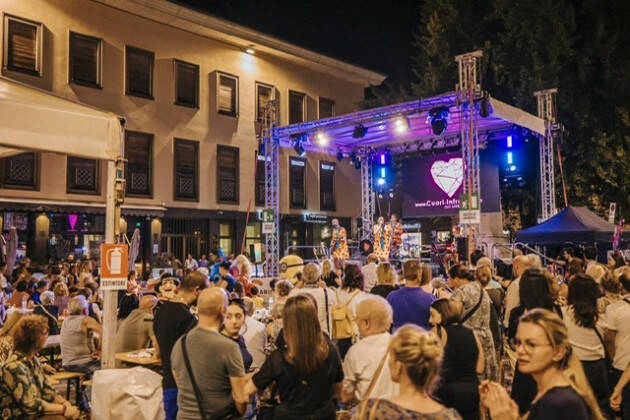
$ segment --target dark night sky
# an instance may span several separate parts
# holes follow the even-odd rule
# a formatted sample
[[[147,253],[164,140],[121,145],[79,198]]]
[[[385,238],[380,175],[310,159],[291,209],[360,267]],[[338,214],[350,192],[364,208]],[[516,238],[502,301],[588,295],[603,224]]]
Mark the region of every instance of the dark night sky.
[[[410,77],[410,57],[412,53],[413,34],[418,30],[420,0],[398,0],[390,2],[369,2],[353,0],[321,0],[317,1],[305,0],[298,1],[280,0],[177,0],[177,2],[222,18],[330,56],[380,72],[392,77],[397,82],[406,84]]]

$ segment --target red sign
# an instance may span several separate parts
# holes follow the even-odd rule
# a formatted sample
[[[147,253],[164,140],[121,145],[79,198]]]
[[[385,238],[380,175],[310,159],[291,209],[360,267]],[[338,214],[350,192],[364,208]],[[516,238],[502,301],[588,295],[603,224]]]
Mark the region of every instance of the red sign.
[[[128,270],[128,245],[124,244],[101,244],[101,289],[106,290],[122,290],[126,289],[126,285]]]

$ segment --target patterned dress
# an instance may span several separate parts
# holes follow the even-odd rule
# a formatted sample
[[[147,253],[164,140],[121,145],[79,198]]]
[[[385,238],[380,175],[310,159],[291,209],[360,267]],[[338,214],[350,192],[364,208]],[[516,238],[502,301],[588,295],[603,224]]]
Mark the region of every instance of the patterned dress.
[[[332,232],[331,241],[331,252],[333,260],[339,260],[343,261],[349,258],[349,252],[347,244],[347,235],[346,231],[344,227],[340,226],[336,228],[333,228]]]
[[[463,324],[465,326],[473,330],[483,349],[485,361],[485,367],[484,372],[480,375],[480,379],[486,379],[494,381],[498,381],[499,377],[498,366],[492,333],[490,327],[490,311],[491,300],[489,296],[479,283],[475,282],[469,282],[463,286],[456,289],[453,293],[452,298],[463,303],[463,309],[462,316],[468,314],[476,305],[479,300],[480,293],[483,293],[481,304],[475,311]]]
[[[402,224],[399,222],[394,223],[390,223],[391,235],[390,255],[390,259],[400,259],[400,247],[402,243],[402,235],[404,232]]]
[[[36,357],[28,358],[15,350],[0,368],[0,419],[15,419],[41,417],[44,413],[44,402],[52,403],[56,397],[56,393],[45,376],[41,364]]]
[[[390,251],[391,233],[391,227],[389,224],[385,224],[382,228],[379,224],[374,226],[374,249],[373,253],[381,260],[389,260]]]
[[[363,407],[363,403],[358,405],[351,411],[350,416],[352,420],[383,420],[397,419],[412,420],[460,420],[462,419],[455,409],[449,408],[445,408],[436,412],[426,414],[404,408],[394,403],[384,399],[369,399],[365,408],[363,416],[361,416],[361,411]],[[377,405],[371,417],[375,402]]]

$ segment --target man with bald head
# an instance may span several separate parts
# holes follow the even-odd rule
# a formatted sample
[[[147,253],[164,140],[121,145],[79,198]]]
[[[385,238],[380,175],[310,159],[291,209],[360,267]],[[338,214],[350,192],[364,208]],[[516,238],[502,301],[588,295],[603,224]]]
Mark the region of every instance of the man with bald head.
[[[505,303],[505,309],[504,326],[508,328],[509,315],[512,309],[513,309],[520,304],[519,291],[520,277],[526,270],[530,268],[532,260],[526,256],[520,255],[513,259],[513,272],[514,280],[509,285],[506,292]]]
[[[116,353],[132,351],[144,348],[149,347],[149,343],[157,344],[156,338],[153,332],[153,309],[158,301],[155,295],[145,295],[140,299],[138,309],[133,310],[123,321],[120,325],[116,335],[115,344]]]
[[[228,308],[228,296],[222,288],[212,287],[202,291],[198,298],[198,321],[197,326],[181,337],[174,346],[171,355],[171,366],[178,390],[178,409],[177,420],[206,418],[239,418],[245,410],[248,400],[244,390],[246,379],[243,361],[239,345],[219,332]],[[191,377],[193,374],[201,399],[201,405],[197,400]],[[200,405],[206,413],[202,416],[200,412]],[[187,357],[190,368],[187,366]]]

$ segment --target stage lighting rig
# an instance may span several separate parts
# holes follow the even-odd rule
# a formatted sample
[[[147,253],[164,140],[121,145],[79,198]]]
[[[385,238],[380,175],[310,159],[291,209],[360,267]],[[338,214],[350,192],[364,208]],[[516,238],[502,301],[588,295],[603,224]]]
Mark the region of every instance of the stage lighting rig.
[[[320,147],[326,147],[329,143],[329,138],[325,132],[319,131],[321,132],[317,132],[314,136],[315,143]]]
[[[359,125],[356,125],[353,131],[353,138],[361,138],[365,136],[368,130],[368,128],[361,124],[357,124]]]
[[[342,161],[344,157],[343,151],[340,148],[337,152],[336,156],[338,161]]]
[[[394,131],[398,134],[403,134],[409,131],[410,127],[410,123],[407,117],[405,116],[398,116],[394,121]]]
[[[438,135],[442,135],[446,131],[448,124],[449,115],[450,115],[448,107],[438,107],[430,110],[427,118],[427,122],[431,124],[433,134]]]
[[[307,141],[307,137],[305,133],[302,133],[292,136],[294,143],[293,148],[297,155],[301,157],[305,155],[305,149],[303,144]]]

